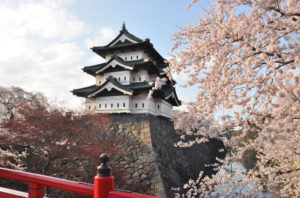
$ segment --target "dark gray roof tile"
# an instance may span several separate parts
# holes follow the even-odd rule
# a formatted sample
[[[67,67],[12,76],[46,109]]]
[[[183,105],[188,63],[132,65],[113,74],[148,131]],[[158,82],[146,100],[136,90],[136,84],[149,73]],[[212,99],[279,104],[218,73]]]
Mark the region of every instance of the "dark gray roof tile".
[[[74,89],[72,92],[73,94],[79,96],[84,97],[88,95],[93,92],[99,88],[100,87],[96,85],[92,85],[92,86],[85,87],[77,89]]]

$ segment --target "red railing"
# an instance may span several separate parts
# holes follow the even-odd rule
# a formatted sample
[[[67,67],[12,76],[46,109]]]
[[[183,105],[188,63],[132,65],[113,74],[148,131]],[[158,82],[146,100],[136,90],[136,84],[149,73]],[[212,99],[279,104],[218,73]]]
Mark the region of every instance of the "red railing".
[[[74,181],[52,177],[38,174],[8,169],[0,168],[0,177],[5,178],[21,181],[29,184],[29,189],[28,193],[23,193],[19,191],[9,190],[11,189],[0,188],[0,198],[23,198],[27,197],[32,198],[44,198],[44,187],[48,187],[58,189],[65,191],[86,195],[96,198],[158,198],[153,196],[136,193],[119,191],[114,189],[114,178],[110,174],[111,168],[106,164],[108,160],[108,157],[105,153],[100,156],[102,163],[97,169],[97,174],[94,179],[94,185],[89,185]]]

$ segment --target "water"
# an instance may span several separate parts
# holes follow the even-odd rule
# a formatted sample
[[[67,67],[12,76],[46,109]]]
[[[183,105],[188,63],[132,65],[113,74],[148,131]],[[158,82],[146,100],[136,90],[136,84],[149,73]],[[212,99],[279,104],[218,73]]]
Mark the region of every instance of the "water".
[[[225,178],[225,182],[224,182],[218,187],[216,189],[212,194],[211,197],[226,197],[230,198],[241,197],[249,197],[249,196],[254,189],[256,185],[254,181],[249,182],[247,183],[243,183],[244,186],[240,186],[238,182],[242,179],[243,175],[237,174],[239,172],[243,172],[245,169],[243,165],[241,163],[237,162],[233,162],[228,165],[223,165],[220,170],[217,174],[223,178]],[[273,194],[269,192],[259,192],[253,195],[255,197],[271,198],[275,198]],[[226,176],[229,172],[231,176],[230,178],[226,177]]]

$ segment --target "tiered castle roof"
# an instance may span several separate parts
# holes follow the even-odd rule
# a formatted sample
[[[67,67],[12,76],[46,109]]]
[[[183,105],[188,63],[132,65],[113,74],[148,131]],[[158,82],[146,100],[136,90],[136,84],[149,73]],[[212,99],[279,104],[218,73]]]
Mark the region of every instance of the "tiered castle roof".
[[[169,66],[168,65],[159,53],[154,48],[149,39],[142,40],[128,32],[124,24],[118,36],[108,44],[105,46],[101,46],[90,48],[96,53],[107,60],[107,62],[95,65],[83,67],[83,71],[93,76],[102,75],[113,72],[126,71],[138,73],[141,70],[146,70],[149,75],[154,75],[160,77],[167,77],[163,69]],[[105,82],[82,88],[73,90],[72,93],[77,96],[88,98],[95,98],[105,96],[116,96],[125,95],[132,96],[137,95],[142,92],[149,91],[154,87],[154,81],[133,82],[123,83],[112,75],[106,77]],[[178,98],[174,87],[175,81],[167,80],[162,88],[153,92],[153,97],[162,99],[175,106],[181,105],[181,102]],[[127,60],[115,54],[122,52],[126,52],[137,51],[139,50],[144,52],[150,58],[135,60]]]

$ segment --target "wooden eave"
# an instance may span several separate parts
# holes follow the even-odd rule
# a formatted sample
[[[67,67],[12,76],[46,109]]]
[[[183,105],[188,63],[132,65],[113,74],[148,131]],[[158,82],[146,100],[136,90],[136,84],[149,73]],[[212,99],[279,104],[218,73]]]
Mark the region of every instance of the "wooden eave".
[[[158,61],[158,63],[164,63],[164,59],[163,58],[154,48],[152,42],[151,44],[149,40],[147,40],[140,43],[127,43],[120,45],[108,47],[106,46],[95,47],[91,48],[93,52],[97,53],[99,55],[104,58],[105,58],[108,53],[112,53],[116,51],[122,51],[135,50],[139,49],[143,50],[154,60]]]
[[[71,92],[75,95],[81,97],[85,97],[90,93],[99,88],[98,87],[97,85],[93,85],[91,86],[85,87],[77,89],[72,90]]]
[[[181,101],[179,100],[175,90],[175,87],[172,92],[172,93],[167,96],[166,95],[164,99],[174,106],[179,106],[181,105]]]

